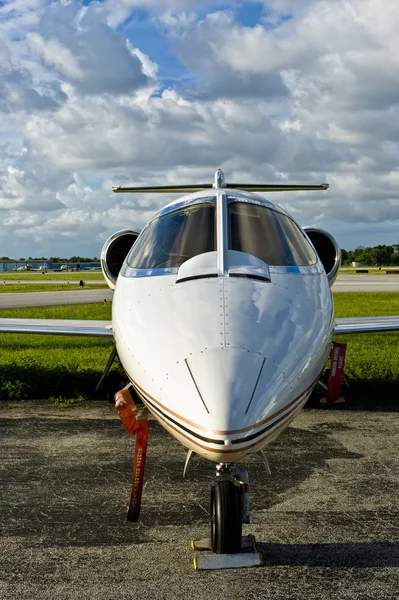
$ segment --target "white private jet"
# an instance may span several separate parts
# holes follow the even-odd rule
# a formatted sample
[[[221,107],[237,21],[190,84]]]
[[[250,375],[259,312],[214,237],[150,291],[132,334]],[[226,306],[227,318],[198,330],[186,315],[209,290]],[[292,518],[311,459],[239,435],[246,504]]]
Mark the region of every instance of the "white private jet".
[[[104,275],[113,293],[112,323],[0,319],[0,331],[78,335],[113,336],[120,360],[132,386],[146,407],[165,429],[188,449],[186,469],[193,452],[216,463],[217,481],[211,492],[211,521],[212,547],[215,553],[236,553],[241,549],[242,522],[249,522],[246,469],[236,465],[255,453],[263,453],[265,447],[285,429],[304,405],[319,381],[330,353],[333,334],[399,330],[399,317],[335,319],[331,288],[340,266],[340,250],[332,236],[317,228],[301,228],[285,210],[255,192],[325,190],[329,185],[226,185],[221,169],[216,171],[214,184],[181,186],[114,188],[114,192],[182,192],[188,194],[163,207],[141,232],[127,230],[116,233],[104,245],[101,259]]]

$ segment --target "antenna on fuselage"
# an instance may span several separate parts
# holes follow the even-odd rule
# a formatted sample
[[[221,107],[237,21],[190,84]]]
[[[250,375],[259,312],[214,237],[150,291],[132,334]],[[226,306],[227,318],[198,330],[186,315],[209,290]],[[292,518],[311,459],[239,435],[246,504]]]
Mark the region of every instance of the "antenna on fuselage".
[[[138,186],[126,187],[116,186],[111,189],[116,193],[192,193],[206,189],[221,189],[223,188],[240,190],[252,192],[265,192],[288,191],[308,191],[327,190],[330,185],[323,183],[318,185],[296,184],[245,184],[225,183],[225,178],[222,170],[218,169],[215,173],[214,184],[206,184],[154,186]]]

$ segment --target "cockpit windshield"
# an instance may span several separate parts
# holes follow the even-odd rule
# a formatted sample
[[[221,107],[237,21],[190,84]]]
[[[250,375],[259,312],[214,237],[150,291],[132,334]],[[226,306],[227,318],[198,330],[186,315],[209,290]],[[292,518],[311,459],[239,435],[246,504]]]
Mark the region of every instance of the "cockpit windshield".
[[[141,234],[133,247],[127,260],[128,265],[133,268],[142,269],[168,268],[179,267],[187,260],[200,254],[216,250],[215,223],[215,202],[213,198],[208,201],[188,205],[169,212],[151,221]]]
[[[229,198],[229,249],[248,253],[260,259],[270,266],[306,266],[317,263],[316,255],[300,229],[288,216],[264,206],[236,201],[236,198]]]
[[[216,198],[209,197],[196,202],[174,208],[152,220],[139,236],[128,257],[127,264],[133,269],[156,269],[177,268],[192,257],[217,250],[216,231]],[[291,218],[271,208],[249,202],[243,202],[234,197],[228,197],[228,248],[255,256],[270,266],[306,266],[315,264],[317,260],[316,254],[301,230]]]

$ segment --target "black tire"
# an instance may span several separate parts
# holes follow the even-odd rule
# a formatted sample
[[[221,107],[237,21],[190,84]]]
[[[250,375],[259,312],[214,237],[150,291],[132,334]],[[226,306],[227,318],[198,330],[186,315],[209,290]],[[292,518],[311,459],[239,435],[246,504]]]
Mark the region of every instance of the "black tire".
[[[212,551],[218,554],[232,554],[241,552],[242,526],[241,497],[239,488],[232,481],[226,480],[221,480],[212,487],[211,492],[211,529]]]

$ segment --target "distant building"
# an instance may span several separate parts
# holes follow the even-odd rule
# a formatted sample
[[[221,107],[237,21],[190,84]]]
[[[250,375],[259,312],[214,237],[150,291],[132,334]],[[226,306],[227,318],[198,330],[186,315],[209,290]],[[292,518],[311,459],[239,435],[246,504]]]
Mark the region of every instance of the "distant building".
[[[43,272],[48,270],[59,271],[61,270],[61,263],[54,263],[48,260],[29,260],[25,261],[15,260],[5,260],[0,262],[0,272],[21,271],[41,271]],[[63,270],[67,269],[71,271],[80,270],[99,270],[101,266],[100,262],[86,262],[82,263],[66,263]]]

